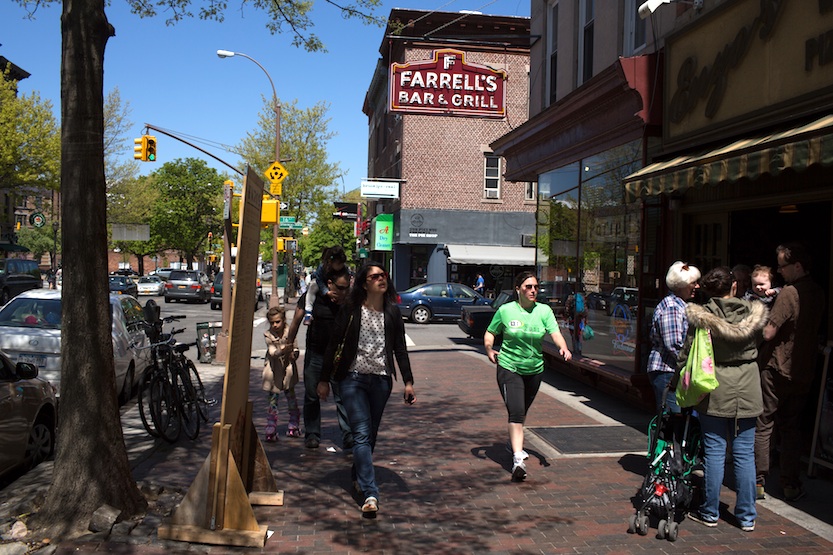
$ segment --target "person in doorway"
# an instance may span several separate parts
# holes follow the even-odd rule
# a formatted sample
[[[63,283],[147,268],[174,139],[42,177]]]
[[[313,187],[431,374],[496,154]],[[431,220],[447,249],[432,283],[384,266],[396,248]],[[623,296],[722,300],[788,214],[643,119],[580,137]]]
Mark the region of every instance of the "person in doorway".
[[[761,384],[756,359],[768,311],[763,304],[736,298],[737,283],[728,267],[718,267],[708,272],[699,283],[710,299],[703,307],[692,302],[685,307],[689,330],[681,354],[679,366],[683,366],[690,350],[695,328],[709,329],[714,352],[713,367],[719,386],[696,405],[703,438],[705,475],[704,500],[697,510],[688,513],[689,518],[709,527],[717,526],[727,447],[731,446],[737,497],[734,514],[742,530],[749,532],[754,530],[756,522],[754,444],[756,419],[762,412]]]
[[[475,291],[481,295],[485,295],[485,281],[481,273],[477,273],[477,274],[473,288]]]
[[[757,300],[763,303],[769,307],[773,304],[777,295],[781,291],[781,287],[772,287],[773,278],[772,269],[768,266],[756,265],[751,272],[751,288],[741,297],[746,300]]]
[[[328,397],[331,378],[339,384],[355,441],[353,452],[354,461],[353,474],[354,486],[365,499],[361,509],[363,513],[375,514],[378,510],[379,492],[372,460],[382,416],[392,390],[392,381],[396,374],[394,359],[401,373],[404,386],[403,398],[406,404],[413,405],[416,401],[413,377],[406,345],[404,324],[397,303],[396,292],[385,269],[377,262],[368,262],[358,273],[345,308],[339,313],[334,331],[328,346],[318,388],[319,397],[324,401]]]
[[[654,391],[657,411],[661,409],[664,392],[677,371],[677,359],[686,337],[688,326],[686,315],[686,303],[694,297],[701,274],[698,268],[678,260],[669,269],[666,276],[666,284],[670,292],[657,306],[653,314],[649,336],[652,346],[648,359],[647,369],[649,380]],[[666,407],[669,412],[680,414],[680,408],[676,401],[675,395],[669,394],[666,398]]]
[[[319,296],[312,308],[314,316],[306,334],[306,350],[304,356],[304,384],[305,388],[303,410],[305,441],[305,447],[312,449],[318,448],[321,440],[321,406],[317,391],[317,387],[321,374],[328,342],[333,333],[335,319],[343,304],[350,286],[350,274],[346,266],[334,271],[326,277],[328,294]],[[333,389],[339,427],[342,434],[342,448],[347,451],[353,448],[353,435],[348,421],[347,412],[343,404],[339,388],[336,384]],[[300,297],[293,320],[290,326],[289,338],[294,341],[305,314],[305,297]]]
[[[286,433],[288,437],[301,437],[301,432],[299,427],[300,413],[295,392],[295,386],[299,380],[296,362],[299,355],[299,351],[295,340],[288,341],[289,328],[286,324],[286,313],[284,307],[273,307],[268,310],[266,315],[269,325],[268,330],[264,333],[267,349],[265,364],[262,373],[262,389],[268,393],[269,405],[267,411],[267,423],[265,431],[265,438],[267,442],[277,441],[278,407],[280,393],[283,392],[287,402],[288,414],[288,427]]]
[[[513,453],[512,481],[524,481],[527,476],[525,461],[529,455],[523,450],[525,420],[540,386],[544,365],[542,345],[544,336],[549,334],[565,361],[569,361],[572,356],[560,331],[552,310],[547,304],[537,303],[538,281],[534,273],[526,271],[516,277],[514,286],[518,301],[508,302],[499,307],[484,335],[484,344],[489,361],[497,365],[497,381],[508,415],[509,450]],[[494,343],[497,335],[504,335],[500,351],[494,350]]]
[[[572,343],[572,352],[574,356],[582,356],[583,335],[586,324],[587,316],[587,310],[584,295],[578,291],[568,296],[565,306],[565,316],[569,326]]]
[[[768,322],[763,331],[765,341],[761,348],[759,361],[763,394],[763,412],[758,418],[755,439],[755,457],[757,477],[757,498],[765,498],[765,482],[770,470],[770,458],[773,429],[777,430],[780,441],[780,481],[786,501],[797,501],[805,495],[800,478],[800,464],[803,451],[801,417],[807,403],[810,389],[815,373],[819,341],[818,332],[825,304],[824,290],[811,279],[810,272],[812,261],[809,253],[801,244],[791,243],[778,246],[776,250],[778,269],[786,284],[778,295],[771,309]]]

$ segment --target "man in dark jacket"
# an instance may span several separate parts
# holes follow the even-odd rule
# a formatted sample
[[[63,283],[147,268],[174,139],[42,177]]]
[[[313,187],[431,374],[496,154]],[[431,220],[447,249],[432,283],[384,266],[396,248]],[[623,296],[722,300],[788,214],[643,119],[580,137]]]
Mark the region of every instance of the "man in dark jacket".
[[[328,292],[326,296],[318,296],[313,306],[313,318],[307,330],[306,350],[304,356],[304,383],[305,391],[303,407],[303,413],[305,433],[305,446],[310,449],[319,447],[321,435],[321,404],[316,389],[322,371],[324,355],[329,340],[332,334],[336,315],[344,301],[350,286],[350,274],[346,267],[327,275]],[[339,425],[342,433],[342,447],[346,450],[351,449],[353,445],[352,433],[346,413],[342,403],[338,387],[335,383],[333,389]],[[298,301],[295,315],[289,331],[289,339],[294,340],[304,315],[305,299],[303,295]]]
[[[805,495],[799,478],[802,447],[801,417],[808,399],[809,390],[814,377],[818,347],[818,332],[825,303],[823,289],[810,278],[811,259],[809,253],[799,244],[787,244],[776,247],[778,269],[787,284],[778,295],[772,307],[768,323],[764,329],[764,343],[761,347],[759,359],[764,409],[757,422],[755,448],[758,499],[763,499],[765,481],[770,469],[770,451],[773,428],[776,424],[780,438],[780,480],[786,501],[796,501]]]

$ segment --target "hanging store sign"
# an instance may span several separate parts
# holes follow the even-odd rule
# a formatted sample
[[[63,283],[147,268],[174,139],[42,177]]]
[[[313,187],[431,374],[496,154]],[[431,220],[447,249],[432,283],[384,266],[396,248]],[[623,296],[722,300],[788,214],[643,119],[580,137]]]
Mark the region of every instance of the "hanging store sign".
[[[374,219],[375,225],[374,241],[373,250],[378,251],[392,251],[393,229],[393,214],[380,214]]]
[[[508,74],[502,70],[495,70],[483,65],[466,63],[464,51],[452,49],[440,49],[434,51],[433,59],[402,64],[392,63],[390,71],[390,110],[394,112],[501,118],[505,117],[506,93],[505,85]]]

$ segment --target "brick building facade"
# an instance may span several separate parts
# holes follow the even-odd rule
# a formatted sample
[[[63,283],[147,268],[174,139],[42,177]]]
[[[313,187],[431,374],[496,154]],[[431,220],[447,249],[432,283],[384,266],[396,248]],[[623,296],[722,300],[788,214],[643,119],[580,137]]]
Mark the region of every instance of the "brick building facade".
[[[369,178],[398,181],[398,199],[367,199],[366,217],[376,219],[383,214],[393,215],[392,250],[371,252],[369,257],[387,261],[396,287],[401,290],[421,282],[459,282],[471,285],[478,271],[486,277],[487,289],[498,290],[505,287],[516,271],[535,268],[536,249],[523,245],[525,237],[534,233],[535,185],[503,181],[504,161],[493,154],[488,144],[528,119],[529,18],[393,9],[380,50],[381,57],[366,96],[364,110],[369,122]],[[464,64],[504,74],[504,103],[498,113],[422,112],[392,105],[391,64],[418,66],[432,60],[443,62],[445,58],[464,59]],[[473,86],[468,90],[479,99]]]

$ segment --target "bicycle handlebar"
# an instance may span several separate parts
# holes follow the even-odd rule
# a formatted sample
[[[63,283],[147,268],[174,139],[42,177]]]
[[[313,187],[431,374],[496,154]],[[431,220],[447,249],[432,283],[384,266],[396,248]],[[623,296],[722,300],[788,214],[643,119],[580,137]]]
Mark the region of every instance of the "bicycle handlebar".
[[[173,315],[171,316],[167,316],[161,319],[166,323],[168,323],[176,321],[181,319],[185,319],[188,317],[185,315]]]

